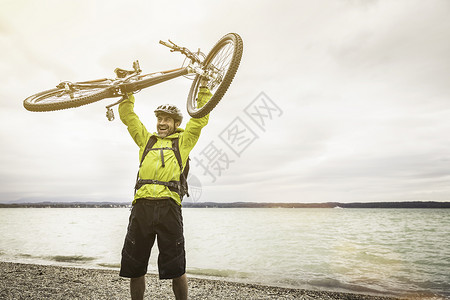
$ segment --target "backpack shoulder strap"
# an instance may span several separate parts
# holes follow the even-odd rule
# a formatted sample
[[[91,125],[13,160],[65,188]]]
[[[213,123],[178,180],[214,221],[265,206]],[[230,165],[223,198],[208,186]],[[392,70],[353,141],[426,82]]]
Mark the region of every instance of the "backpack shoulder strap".
[[[179,148],[179,138],[176,138],[172,140],[172,147],[177,160],[180,167],[180,181],[182,190],[181,199],[185,194],[189,197],[187,180],[187,176],[189,171],[189,162],[190,158],[187,159],[185,167],[183,168],[181,156]]]
[[[156,142],[157,140],[156,136],[152,135],[149,139],[143,152],[140,163],[139,167],[141,167],[144,160],[149,151],[150,151]]]
[[[152,148],[154,144],[155,144],[157,140],[156,136],[152,135],[149,139],[143,152],[140,163],[139,168],[137,173],[135,191],[134,189],[134,194],[136,194],[137,189],[136,187],[138,183],[139,179],[139,169],[140,169],[145,158],[148,153]]]
[[[172,140],[172,146],[175,156],[180,167],[180,170],[184,169],[183,168],[181,156],[179,148],[179,138],[175,138],[173,139]]]

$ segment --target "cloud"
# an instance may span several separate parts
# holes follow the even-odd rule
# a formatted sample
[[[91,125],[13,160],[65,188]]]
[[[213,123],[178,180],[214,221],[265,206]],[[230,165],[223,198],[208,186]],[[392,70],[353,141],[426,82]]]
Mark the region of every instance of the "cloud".
[[[450,22],[447,17],[450,7],[447,1],[363,1],[280,1],[239,2],[235,1],[166,2],[132,1],[125,6],[119,1],[48,1],[41,2],[11,1],[0,13],[0,45],[2,52],[0,67],[6,76],[0,90],[0,164],[0,201],[35,196],[62,197],[130,199],[137,165],[137,148],[118,119],[110,124],[104,116],[107,100],[72,110],[44,113],[33,113],[23,110],[22,103],[24,98],[36,92],[53,87],[62,80],[76,81],[112,76],[115,67],[127,68],[138,58],[145,73],[181,66],[182,57],[157,44],[160,39],[169,39],[193,49],[200,47],[206,52],[224,33],[237,32],[244,38],[244,55],[237,75],[225,97],[214,111],[191,157],[197,156],[212,141],[229,151],[217,136],[238,116],[252,124],[243,110],[263,90],[283,111],[283,115],[270,121],[265,131],[252,127],[259,137],[240,157],[229,155],[235,162],[214,182],[197,167],[192,169],[203,183],[204,201],[301,201],[305,202],[348,201],[389,201],[419,199],[446,200],[450,194],[445,184],[448,177],[449,85]],[[136,110],[148,129],[154,130],[153,108],[160,102],[173,102],[183,108],[190,82],[180,78],[138,93]]]

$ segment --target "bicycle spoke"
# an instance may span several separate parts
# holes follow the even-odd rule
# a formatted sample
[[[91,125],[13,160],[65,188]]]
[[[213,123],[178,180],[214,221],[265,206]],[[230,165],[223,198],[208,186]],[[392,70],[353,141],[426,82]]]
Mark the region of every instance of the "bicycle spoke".
[[[219,70],[223,72],[225,68],[228,68],[231,61],[231,58],[234,52],[234,50],[233,46],[229,44],[227,47],[222,48],[220,52],[213,58],[214,62],[210,63]],[[217,62],[215,62],[216,60],[217,58]]]
[[[213,56],[211,60],[208,64],[208,69],[209,67],[211,73],[216,75],[213,76],[215,79],[211,82],[210,87],[211,93],[212,91],[213,95],[220,85],[222,81],[225,77],[227,73],[231,63],[234,52],[234,48],[235,48],[233,43],[227,43]]]
[[[218,63],[219,64],[215,64],[220,70],[223,70],[226,66],[226,68],[229,67],[229,64],[231,60],[232,54],[233,56],[234,48],[231,46],[227,47],[226,49],[225,46],[217,56],[218,58],[219,56]],[[219,67],[216,65],[220,65],[220,67]]]

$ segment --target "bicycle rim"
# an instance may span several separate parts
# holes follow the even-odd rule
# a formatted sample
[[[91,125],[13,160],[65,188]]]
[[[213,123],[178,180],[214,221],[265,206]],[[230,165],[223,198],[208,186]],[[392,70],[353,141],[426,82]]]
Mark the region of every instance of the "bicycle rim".
[[[26,109],[30,111],[53,111],[77,107],[98,101],[105,98],[113,96],[110,88],[104,87],[92,88],[94,87],[78,87],[73,91],[69,92],[63,89],[59,89],[57,88],[45,91],[31,96],[24,100],[23,104]]]
[[[241,37],[235,33],[230,33],[221,38],[207,55],[204,63],[204,71],[215,74],[215,79],[209,82],[208,87],[213,95],[207,103],[202,107],[197,107],[196,101],[200,86],[200,77],[198,74],[193,82],[188,96],[187,109],[191,117],[198,118],[202,117],[206,115],[215,108],[226,92],[232,81],[236,73],[239,66],[243,51],[243,43]]]

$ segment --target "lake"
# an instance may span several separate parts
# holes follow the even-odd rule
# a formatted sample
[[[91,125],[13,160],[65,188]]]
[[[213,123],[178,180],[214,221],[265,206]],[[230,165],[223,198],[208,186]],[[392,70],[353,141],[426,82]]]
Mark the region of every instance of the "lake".
[[[435,293],[450,298],[450,209],[402,209],[254,208],[183,208],[187,257],[187,273],[194,276],[299,288],[404,296],[420,294],[427,295]],[[126,231],[130,210],[126,208],[1,208],[0,213],[0,260],[5,261],[96,268],[119,268],[121,250]],[[150,261],[149,272],[156,273],[157,248],[155,244]]]

